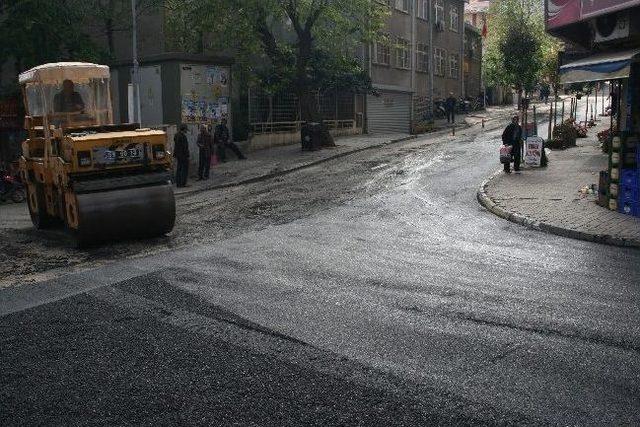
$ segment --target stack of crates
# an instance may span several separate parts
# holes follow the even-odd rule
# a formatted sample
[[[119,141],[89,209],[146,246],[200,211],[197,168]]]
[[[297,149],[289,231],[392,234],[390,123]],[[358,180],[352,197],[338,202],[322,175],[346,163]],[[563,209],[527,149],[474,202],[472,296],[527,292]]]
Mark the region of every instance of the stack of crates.
[[[610,137],[612,138],[610,146],[609,159],[608,179],[607,198],[607,204],[610,210],[618,211],[618,206],[620,174],[620,161],[623,141],[627,136],[623,133],[615,133]]]
[[[617,207],[619,212],[633,216],[640,217],[640,154],[638,137],[634,135],[629,135],[625,138],[622,138],[619,153],[619,174]]]

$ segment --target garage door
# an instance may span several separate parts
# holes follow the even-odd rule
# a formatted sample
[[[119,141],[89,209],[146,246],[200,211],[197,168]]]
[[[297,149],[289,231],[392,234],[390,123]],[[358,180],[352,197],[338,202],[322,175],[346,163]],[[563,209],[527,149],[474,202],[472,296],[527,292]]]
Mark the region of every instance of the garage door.
[[[410,133],[411,94],[392,92],[382,92],[380,96],[367,96],[368,129],[369,133]]]

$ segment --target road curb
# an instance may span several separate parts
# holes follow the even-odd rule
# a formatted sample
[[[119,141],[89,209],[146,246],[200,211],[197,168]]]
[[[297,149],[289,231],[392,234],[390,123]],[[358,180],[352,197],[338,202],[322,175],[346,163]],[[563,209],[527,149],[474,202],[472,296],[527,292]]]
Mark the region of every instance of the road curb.
[[[491,181],[497,177],[503,171],[499,169],[483,182],[480,186],[477,192],[477,199],[480,204],[493,214],[499,217],[509,221],[534,230],[569,238],[613,246],[637,248],[640,248],[640,241],[633,239],[626,239],[608,235],[600,235],[566,228],[543,222],[534,219],[517,213],[510,212],[500,207],[496,203],[487,193],[487,188]]]

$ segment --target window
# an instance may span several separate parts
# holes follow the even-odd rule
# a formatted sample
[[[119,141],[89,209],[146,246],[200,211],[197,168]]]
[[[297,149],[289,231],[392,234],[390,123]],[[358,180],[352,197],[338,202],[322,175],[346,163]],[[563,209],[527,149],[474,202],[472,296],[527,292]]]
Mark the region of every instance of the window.
[[[418,0],[418,17],[425,20],[428,20],[428,18],[429,0]]]
[[[407,39],[397,38],[396,55],[396,65],[398,68],[409,69],[411,68],[411,50],[410,43]]]
[[[406,13],[409,13],[410,7],[410,1],[412,0],[395,0],[395,8]]]
[[[429,59],[428,45],[419,43],[416,46],[416,71],[427,72],[428,70],[428,57]]]
[[[450,55],[450,77],[453,78],[459,78],[459,54],[455,54],[453,53],[451,54]]]
[[[475,38],[471,37],[468,36],[465,31],[464,40],[464,47],[465,57],[472,59],[474,59],[476,55],[477,45]]]
[[[459,30],[459,11],[457,5],[453,4],[455,5],[451,5],[450,12],[450,30],[453,31],[458,32]]]
[[[444,7],[443,0],[436,0],[434,4],[435,14],[435,21],[436,23],[440,22],[444,22]]]
[[[377,64],[384,65],[390,65],[390,61],[391,51],[389,44],[385,41],[378,41],[374,43],[373,62]]]
[[[445,59],[446,53],[444,49],[438,48],[434,48],[434,74],[441,76],[445,76]]]

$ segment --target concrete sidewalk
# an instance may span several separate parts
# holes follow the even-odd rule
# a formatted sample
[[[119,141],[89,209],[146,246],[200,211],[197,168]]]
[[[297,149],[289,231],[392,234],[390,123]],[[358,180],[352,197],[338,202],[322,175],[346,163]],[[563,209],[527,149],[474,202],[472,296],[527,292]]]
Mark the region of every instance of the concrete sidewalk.
[[[536,229],[571,238],[621,246],[640,247],[640,219],[609,210],[596,204],[597,194],[587,196],[580,194],[580,189],[593,184],[598,185],[599,171],[608,169],[608,157],[601,150],[597,141],[596,133],[608,127],[603,121],[597,127],[589,129],[588,138],[578,139],[578,147],[560,151],[552,151],[549,158],[549,166],[545,168],[526,168],[519,174],[509,174],[499,171],[491,178],[484,182],[478,192],[478,201],[493,213],[510,221]]]
[[[337,138],[335,147],[312,152],[302,152],[299,144],[287,145],[260,150],[247,153],[248,160],[238,161],[231,152],[227,152],[227,158],[232,160],[212,167],[209,180],[201,181],[194,180],[198,171],[192,166],[190,170],[189,186],[185,188],[175,188],[176,196],[202,191],[236,186],[264,180],[309,167],[356,152],[429,135],[437,136],[451,131],[452,126],[447,124],[445,120],[438,120],[435,124],[435,129],[431,133],[419,135],[399,134],[377,135],[361,135]],[[501,120],[513,113],[513,108],[509,106],[491,107],[485,111],[472,113],[458,116],[457,131],[476,125],[480,125],[482,121]]]

